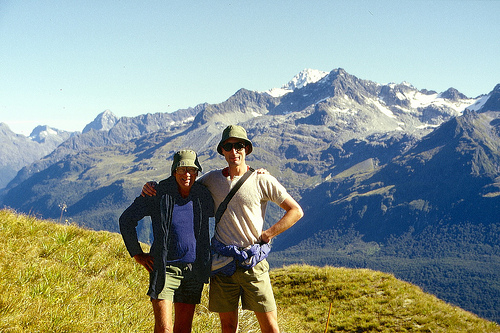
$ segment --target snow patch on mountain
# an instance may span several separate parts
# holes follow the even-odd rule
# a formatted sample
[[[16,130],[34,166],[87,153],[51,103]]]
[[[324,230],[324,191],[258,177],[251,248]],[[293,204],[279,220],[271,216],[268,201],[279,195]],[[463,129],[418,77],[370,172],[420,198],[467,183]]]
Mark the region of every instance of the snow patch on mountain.
[[[442,94],[435,93],[429,94],[425,94],[413,87],[407,83],[402,83],[412,89],[409,89],[405,91],[398,90],[395,95],[401,101],[405,100],[409,101],[411,108],[416,109],[420,108],[424,108],[432,105],[435,106],[447,107],[452,109],[458,113],[462,113],[465,109],[476,103],[477,99],[471,99],[469,98],[453,100],[441,97]]]
[[[405,93],[406,97],[411,103],[411,107],[415,109],[425,107],[432,105],[449,107],[459,113],[463,112],[465,108],[466,108],[475,103],[477,99],[462,99],[453,101],[445,98],[442,98],[440,94],[435,93],[430,95],[424,94],[419,91],[412,91]]]
[[[315,83],[319,81],[330,73],[318,70],[310,69],[304,69],[290,80],[287,84],[285,84],[280,88],[273,88],[264,92],[274,97],[280,97],[285,95],[297,89],[302,88],[311,83]]]
[[[371,100],[372,103],[385,115],[391,118],[396,118],[396,117],[392,111],[377,100]]]
[[[489,99],[490,95],[488,94],[489,95],[484,95],[476,99],[474,103],[468,106],[467,109],[474,111],[478,111],[487,101]]]
[[[59,144],[66,140],[72,133],[66,131],[60,130],[50,127],[46,125],[40,125],[35,127],[28,138],[33,141],[40,143],[46,143],[50,146],[56,147]]]
[[[57,136],[58,132],[54,129],[48,126],[37,126],[32,132],[29,137],[32,140],[38,142],[45,141],[43,140],[51,136]]]
[[[191,123],[193,122],[195,118],[194,116],[189,116],[191,117],[187,117],[179,121],[173,121],[169,122],[169,126],[181,126],[185,124]]]

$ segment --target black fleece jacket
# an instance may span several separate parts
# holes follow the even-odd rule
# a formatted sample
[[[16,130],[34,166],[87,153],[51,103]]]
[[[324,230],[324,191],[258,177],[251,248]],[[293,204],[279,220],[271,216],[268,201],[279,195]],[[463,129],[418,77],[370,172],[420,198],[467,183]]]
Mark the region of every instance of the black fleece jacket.
[[[165,269],[167,260],[169,231],[171,226],[173,208],[176,201],[180,196],[175,179],[172,175],[159,183],[156,187],[157,192],[156,196],[137,197],[134,201],[122,214],[119,220],[120,230],[128,252],[132,257],[143,252],[138,241],[136,228],[140,220],[146,216],[151,216],[154,241],[149,252],[154,258],[153,270],[150,275],[149,296],[156,298],[163,289],[165,282]],[[207,283],[210,275],[211,264],[210,259],[209,217],[214,217],[214,205],[212,197],[207,188],[196,181],[191,188],[189,197],[193,202],[194,229],[196,240],[196,260],[193,266],[193,270],[200,280]]]

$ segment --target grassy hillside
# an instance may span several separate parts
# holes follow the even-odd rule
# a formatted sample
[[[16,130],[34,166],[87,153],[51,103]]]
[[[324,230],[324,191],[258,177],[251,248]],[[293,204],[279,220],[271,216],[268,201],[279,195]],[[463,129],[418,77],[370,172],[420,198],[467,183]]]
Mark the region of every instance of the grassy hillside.
[[[390,273],[398,278],[419,286],[427,292],[435,295],[439,298],[472,312],[483,318],[500,323],[500,233],[500,224],[496,223],[487,226],[464,224],[455,225],[441,225],[429,227],[420,232],[411,231],[399,237],[392,237],[385,244],[363,241],[363,235],[356,231],[342,232],[335,230],[318,234],[314,238],[305,240],[298,245],[279,252],[276,246],[269,262],[272,268],[297,263],[305,263],[316,266],[336,266],[356,268],[360,267]]]
[[[0,210],[0,332],[152,332],[153,317],[149,300],[145,294],[147,287],[147,272],[128,256],[120,235],[108,232],[97,232],[83,229],[73,225],[62,225],[14,213],[8,210]],[[364,269],[351,269],[327,267],[322,268],[294,265],[271,271],[277,301],[279,306],[279,320],[283,332],[324,332],[329,318],[328,332],[500,332],[500,327],[459,308],[451,306],[431,295],[423,293],[418,287],[395,279],[392,275]],[[195,316],[194,332],[213,332],[219,330],[218,317],[206,309],[207,293],[205,289],[203,298]],[[241,313],[240,332],[258,332],[258,326],[252,313],[245,311]]]

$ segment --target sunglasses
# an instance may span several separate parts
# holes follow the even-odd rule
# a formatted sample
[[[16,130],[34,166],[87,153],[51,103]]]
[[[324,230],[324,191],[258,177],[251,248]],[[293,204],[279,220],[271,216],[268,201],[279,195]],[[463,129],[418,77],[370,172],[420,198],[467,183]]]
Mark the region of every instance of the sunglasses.
[[[192,175],[197,174],[198,170],[197,168],[193,167],[177,167],[175,171],[176,173],[182,175],[188,173]]]
[[[224,150],[228,152],[232,151],[233,147],[236,151],[240,151],[246,147],[246,144],[241,142],[238,142],[234,143],[226,143],[221,146]]]

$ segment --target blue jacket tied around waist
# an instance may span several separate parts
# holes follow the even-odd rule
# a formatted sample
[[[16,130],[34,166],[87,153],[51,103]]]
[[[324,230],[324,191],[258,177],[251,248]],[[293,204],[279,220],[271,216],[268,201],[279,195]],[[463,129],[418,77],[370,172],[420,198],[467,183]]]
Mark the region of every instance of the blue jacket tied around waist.
[[[271,245],[267,243],[255,244],[244,248],[240,248],[234,245],[226,245],[219,241],[213,236],[211,243],[212,252],[221,255],[235,258],[229,264],[215,271],[212,271],[212,275],[219,273],[230,276],[235,273],[236,267],[241,267],[245,269],[249,269],[253,267],[262,260],[266,259],[271,249]]]

